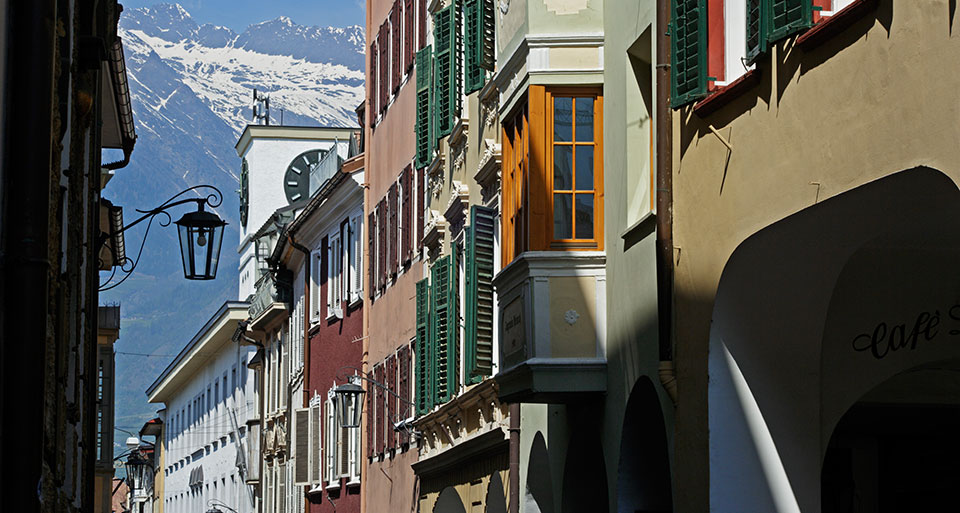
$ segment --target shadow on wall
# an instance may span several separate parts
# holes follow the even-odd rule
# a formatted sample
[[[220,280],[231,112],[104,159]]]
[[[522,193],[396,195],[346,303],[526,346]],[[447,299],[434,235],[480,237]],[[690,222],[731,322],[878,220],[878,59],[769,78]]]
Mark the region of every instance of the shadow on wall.
[[[590,511],[604,512],[609,510],[608,501],[608,491],[603,452],[598,433],[585,427],[582,427],[573,431],[569,444],[564,468],[561,513],[570,513]],[[580,418],[589,418],[588,415]]]
[[[527,469],[527,477],[524,495],[524,512],[529,513],[554,513],[554,509],[549,456],[543,434],[538,432],[535,436],[531,449]]]
[[[446,487],[440,494],[434,507],[433,512],[436,513],[466,513],[464,505],[462,500],[455,488],[451,487]]]

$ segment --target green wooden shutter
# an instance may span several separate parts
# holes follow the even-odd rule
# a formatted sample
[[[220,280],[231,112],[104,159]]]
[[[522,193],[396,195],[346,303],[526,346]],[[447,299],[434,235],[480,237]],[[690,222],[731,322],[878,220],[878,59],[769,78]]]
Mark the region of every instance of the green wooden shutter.
[[[671,106],[675,109],[695,101],[706,95],[707,79],[707,19],[706,0],[672,0],[672,14],[670,26],[672,57],[671,75],[672,83]]]
[[[447,338],[446,342],[447,360],[447,377],[445,389],[439,389],[438,393],[442,398],[444,402],[450,400],[456,395],[459,381],[459,356],[458,358],[460,325],[459,296],[459,277],[457,257],[458,257],[457,245],[454,243],[449,257],[447,274],[448,280],[446,289],[447,297]]]
[[[466,376],[471,383],[476,383],[492,373],[493,327],[493,291],[495,210],[480,206],[472,206],[471,211],[471,223],[465,230],[465,311],[465,360]]]
[[[460,75],[459,71],[461,58],[459,25],[460,13],[454,0],[450,5],[434,14],[434,35],[436,74],[434,78],[435,93],[436,138],[444,137],[451,132],[456,119],[460,113]]]
[[[766,0],[770,6],[770,29],[769,43],[810,27],[812,23],[812,0]]]
[[[765,53],[771,44],[778,40],[805,29],[812,25],[812,15],[813,9],[812,0],[747,0],[747,47],[746,58],[748,63],[754,62],[759,55]]]
[[[478,50],[480,67],[488,71],[494,71],[495,63],[495,13],[494,0],[478,0],[478,4],[481,34],[479,34],[480,42]]]
[[[415,164],[417,168],[425,167],[430,163],[434,138],[431,137],[431,119],[432,59],[432,46],[427,46],[416,53],[416,71],[417,75],[416,84],[416,119],[415,123],[416,143]]]
[[[434,358],[432,352],[431,336],[429,328],[430,324],[430,288],[428,279],[424,279],[417,282],[416,287],[416,337],[415,341],[416,359],[416,399],[417,415],[423,415],[432,409],[435,392],[433,388],[434,380],[432,371]]]
[[[758,55],[766,51],[767,32],[763,14],[766,10],[765,5],[767,0],[747,0],[746,7],[747,11],[746,16],[746,43],[747,47],[746,52],[746,59],[748,63],[752,63]]]
[[[440,404],[446,402],[455,395],[457,383],[457,337],[458,325],[456,317],[456,292],[453,288],[455,280],[455,259],[453,255],[447,255],[436,262],[431,269],[432,299],[432,326],[435,356],[434,361],[434,383],[436,392],[435,403]]]

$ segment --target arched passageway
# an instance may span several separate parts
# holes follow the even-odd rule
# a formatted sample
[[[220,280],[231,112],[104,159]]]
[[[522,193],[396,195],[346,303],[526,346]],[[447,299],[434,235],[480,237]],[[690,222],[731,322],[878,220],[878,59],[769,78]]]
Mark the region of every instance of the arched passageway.
[[[617,488],[617,513],[634,513],[638,511],[654,513],[666,513],[672,511],[671,479],[667,439],[661,406],[652,381],[645,376],[638,379],[632,390],[626,407],[622,432]]]
[[[829,487],[821,489],[821,466],[835,427],[842,436],[865,418],[903,420],[905,407],[881,408],[857,404],[871,390],[904,371],[960,357],[960,271],[960,192],[952,179],[936,170],[921,167],[899,172],[840,194],[762,229],[739,245],[726,264],[716,293],[710,332],[708,402],[711,511],[720,512],[760,511],[815,513],[821,511],[821,491],[837,495],[823,505],[847,504],[842,497],[843,466],[835,450],[826,469]],[[915,481],[904,498],[923,491]],[[947,422],[942,411],[922,413]]]
[[[949,509],[946,505],[956,503],[956,488],[960,480],[960,436],[960,360],[929,365],[899,374],[867,393],[845,413],[832,433],[824,458],[821,474],[821,509],[822,513],[944,511]]]

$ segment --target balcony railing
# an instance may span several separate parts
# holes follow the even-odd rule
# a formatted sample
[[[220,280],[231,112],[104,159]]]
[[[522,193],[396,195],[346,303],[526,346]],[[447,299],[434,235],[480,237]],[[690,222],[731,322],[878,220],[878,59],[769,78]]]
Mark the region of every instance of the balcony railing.
[[[343,159],[339,156],[337,151],[338,145],[334,145],[331,149],[310,172],[309,183],[309,195],[312,197],[318,189],[319,189],[332,177],[336,174],[342,165]]]
[[[292,297],[292,278],[289,272],[281,272],[277,273],[269,272],[265,272],[258,280],[256,284],[256,290],[250,299],[250,305],[247,310],[250,318],[255,320],[276,304],[286,308],[291,301]]]
[[[504,402],[567,402],[585,394],[606,392],[606,324],[605,253],[595,251],[531,251],[522,254],[495,277],[494,284],[497,290],[500,329],[500,371],[495,377],[498,384],[500,400]]]

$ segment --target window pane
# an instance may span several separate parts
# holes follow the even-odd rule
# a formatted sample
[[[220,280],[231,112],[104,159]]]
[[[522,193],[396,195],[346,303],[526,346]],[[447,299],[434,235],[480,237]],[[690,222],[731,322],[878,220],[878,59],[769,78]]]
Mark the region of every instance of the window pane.
[[[594,190],[594,147],[591,145],[576,145],[576,190]]]
[[[572,146],[568,145],[558,145],[554,147],[554,179],[553,186],[554,190],[572,190],[573,186],[572,166],[573,150]]]
[[[572,238],[572,194],[566,193],[554,194],[554,239],[568,239]]]
[[[593,106],[594,98],[576,98],[576,140],[582,142],[593,141],[594,124],[593,123]]]
[[[554,141],[572,141],[572,122],[573,98],[554,97],[554,104],[553,120],[554,124]]]
[[[593,194],[576,194],[576,239],[592,239],[594,235],[593,221],[594,215],[594,199]]]

